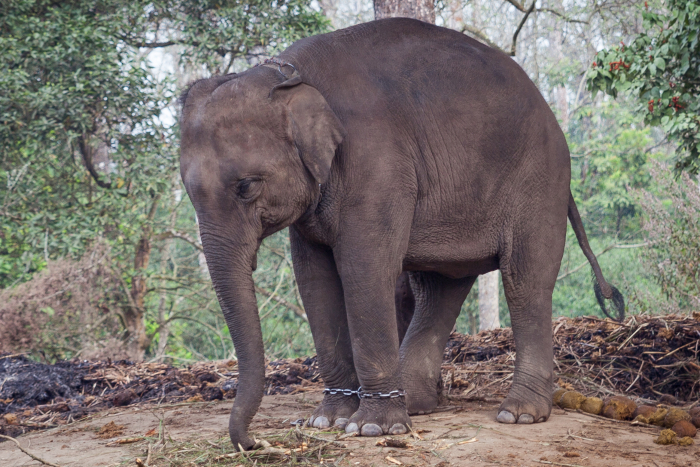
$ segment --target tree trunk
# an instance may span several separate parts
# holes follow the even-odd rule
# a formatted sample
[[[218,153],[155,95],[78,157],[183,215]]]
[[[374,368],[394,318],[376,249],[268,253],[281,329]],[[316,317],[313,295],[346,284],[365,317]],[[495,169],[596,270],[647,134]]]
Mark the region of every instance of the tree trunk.
[[[562,130],[568,133],[569,121],[569,109],[567,91],[565,84],[557,84],[554,88],[554,98],[555,104],[560,121]],[[554,24],[552,33],[553,53],[558,68],[564,61],[563,44],[563,35],[562,24],[557,17],[552,17]],[[557,11],[563,11],[562,2],[559,0],[552,3]]]
[[[449,8],[450,14],[449,18],[447,19],[446,26],[452,29],[459,30],[464,26],[463,7],[461,0],[449,0],[448,4]],[[477,6],[476,4],[473,8],[476,10]]]
[[[499,313],[499,271],[498,270],[479,276],[478,281],[479,305],[479,331],[489,330],[491,329],[500,328]]]
[[[135,248],[134,269],[130,294],[131,299],[123,314],[126,331],[126,342],[127,350],[131,358],[136,361],[143,360],[145,352],[150,344],[150,340],[147,336],[145,322],[145,296],[147,291],[145,273],[149,263],[151,251],[151,235],[152,231],[150,223],[154,218],[160,197],[156,196],[151,207],[140,239]]]
[[[333,28],[338,28],[337,20],[337,16],[338,4],[337,0],[319,0],[319,6],[322,12],[326,17],[330,21]]]
[[[375,19],[380,19],[394,17],[404,17],[413,18],[433,24],[435,23],[435,15],[434,0],[374,0],[374,5]]]

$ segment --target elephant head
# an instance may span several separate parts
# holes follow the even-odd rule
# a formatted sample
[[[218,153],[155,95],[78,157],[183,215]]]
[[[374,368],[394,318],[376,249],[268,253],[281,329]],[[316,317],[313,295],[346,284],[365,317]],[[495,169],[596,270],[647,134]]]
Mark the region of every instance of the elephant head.
[[[235,448],[251,449],[255,442],[247,435],[247,429],[261,402],[264,388],[264,349],[252,275],[256,265],[257,250],[264,238],[292,224],[318,202],[321,185],[328,179],[336,149],[343,139],[344,129],[325,99],[315,88],[301,82],[297,74],[288,80],[277,67],[260,66],[238,75],[227,75],[199,81],[190,86],[181,99],[181,176],[197,214],[203,247],[212,281],[236,350],[239,369],[239,383],[229,422],[229,434]]]

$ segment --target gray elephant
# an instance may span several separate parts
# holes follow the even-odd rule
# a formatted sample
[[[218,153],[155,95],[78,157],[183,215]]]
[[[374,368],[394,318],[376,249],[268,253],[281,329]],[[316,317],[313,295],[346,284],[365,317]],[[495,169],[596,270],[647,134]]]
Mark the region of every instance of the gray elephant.
[[[298,41],[272,61],[244,72],[197,81],[183,93],[181,121],[181,175],[199,219],[202,241],[211,277],[237,352],[240,384],[230,417],[229,432],[234,446],[249,449],[254,443],[246,430],[262,399],[264,382],[263,344],[252,276],[261,239],[289,226],[294,269],[314,339],[321,375],[329,390],[310,420],[317,428],[335,424],[364,435],[403,434],[411,424],[408,413],[425,413],[435,409],[443,349],[463,303],[478,274],[500,269],[511,318],[517,352],[513,384],[496,417],[503,423],[544,422],[550,414],[553,367],[551,322],[553,289],[564,251],[567,215],[594,270],[600,298],[613,299],[618,311],[625,307],[619,292],[606,283],[590,249],[570,189],[570,159],[566,140],[551,110],[527,75],[511,58],[457,32],[402,17],[376,21]],[[397,277],[409,271],[414,314],[400,347],[396,315]]]

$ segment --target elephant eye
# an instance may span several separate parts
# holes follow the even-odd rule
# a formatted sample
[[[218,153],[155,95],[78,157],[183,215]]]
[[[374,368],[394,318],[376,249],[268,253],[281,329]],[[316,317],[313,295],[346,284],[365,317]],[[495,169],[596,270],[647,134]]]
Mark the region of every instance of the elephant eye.
[[[250,199],[257,194],[257,186],[260,179],[256,178],[245,178],[238,181],[236,188],[237,195],[241,198],[246,199]]]

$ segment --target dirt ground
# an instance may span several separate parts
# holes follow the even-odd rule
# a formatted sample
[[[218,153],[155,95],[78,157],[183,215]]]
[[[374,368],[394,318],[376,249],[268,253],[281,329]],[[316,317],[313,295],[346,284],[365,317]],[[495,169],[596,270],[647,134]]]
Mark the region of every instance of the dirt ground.
[[[291,423],[309,415],[322,396],[319,390],[298,394],[266,396],[250,428],[256,438],[268,440],[275,446],[292,447],[288,455],[273,459],[250,457],[221,457],[233,451],[226,431],[231,401],[217,401],[114,408],[91,415],[88,419],[45,431],[29,433],[18,438],[23,448],[49,462],[62,466],[138,466],[136,459],[146,460],[151,448],[150,466],[243,465],[303,465],[372,466],[419,465],[441,466],[569,466],[600,467],[623,466],[700,466],[700,448],[696,445],[686,447],[657,445],[653,443],[660,428],[638,426],[555,409],[548,423],[532,425],[502,425],[495,421],[497,403],[472,402],[440,408],[434,414],[412,417],[415,434],[392,438],[410,443],[406,448],[377,446],[378,438],[342,437],[343,433],[303,429],[303,435]],[[23,453],[12,442],[1,442],[0,447],[0,467],[17,467],[42,465]],[[122,428],[106,439],[98,437],[98,430],[111,422]],[[313,454],[304,456],[304,448]],[[287,442],[296,438],[296,444]]]

